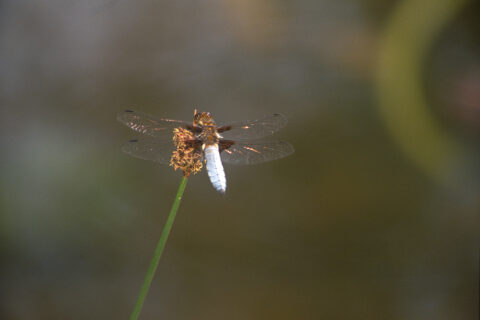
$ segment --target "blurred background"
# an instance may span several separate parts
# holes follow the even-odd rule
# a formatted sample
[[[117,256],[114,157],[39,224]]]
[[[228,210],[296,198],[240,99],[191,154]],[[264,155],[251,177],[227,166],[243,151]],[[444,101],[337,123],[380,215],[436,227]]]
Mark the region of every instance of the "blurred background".
[[[211,186],[205,171],[190,178],[173,230],[145,304],[140,319],[477,319],[479,311],[480,115],[480,2],[456,0],[350,0],[292,1],[252,0],[164,1],[142,0],[31,1],[5,0],[0,3],[0,193],[0,319],[128,319],[182,176],[167,166],[132,158],[120,151],[122,144],[138,135],[116,121],[116,114],[127,108],[166,118],[191,120],[195,109],[210,111],[218,122],[253,119],[273,113],[284,113],[289,119],[289,125],[275,136],[293,144],[297,152],[288,158],[255,166],[225,166],[228,184],[226,197],[221,197]]]

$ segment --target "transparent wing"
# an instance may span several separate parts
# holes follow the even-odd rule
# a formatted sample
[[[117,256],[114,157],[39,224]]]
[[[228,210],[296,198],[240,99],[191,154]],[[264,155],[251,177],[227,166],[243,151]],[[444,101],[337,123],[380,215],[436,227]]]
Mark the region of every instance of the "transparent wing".
[[[143,137],[139,139],[132,140],[123,145],[122,151],[134,157],[142,159],[149,160],[164,164],[169,164],[172,153],[175,148],[173,141],[162,140],[156,139],[149,137]]]
[[[241,164],[245,165],[252,164],[256,164],[282,158],[294,153],[294,147],[285,141],[261,142],[236,142],[227,140],[227,141],[220,141],[221,157],[223,162],[231,164]]]
[[[226,139],[233,139],[240,140],[255,139],[264,137],[272,134],[277,131],[283,127],[287,124],[287,118],[280,114],[274,114],[255,120],[250,120],[232,123],[232,124],[222,126],[218,128],[218,132]]]
[[[173,129],[177,127],[191,128],[192,124],[187,122],[176,120],[156,118],[138,111],[126,110],[117,115],[117,120],[132,129],[140,133],[148,135],[154,137],[165,139],[169,139],[171,144],[171,139],[173,136]]]

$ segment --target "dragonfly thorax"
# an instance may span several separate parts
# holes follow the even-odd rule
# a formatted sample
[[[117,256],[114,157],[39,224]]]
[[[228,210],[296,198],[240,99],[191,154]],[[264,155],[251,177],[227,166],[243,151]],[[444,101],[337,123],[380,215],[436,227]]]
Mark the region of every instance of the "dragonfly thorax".
[[[197,135],[197,138],[207,145],[218,144],[220,137],[217,132],[216,128],[212,126],[204,126],[202,131]]]

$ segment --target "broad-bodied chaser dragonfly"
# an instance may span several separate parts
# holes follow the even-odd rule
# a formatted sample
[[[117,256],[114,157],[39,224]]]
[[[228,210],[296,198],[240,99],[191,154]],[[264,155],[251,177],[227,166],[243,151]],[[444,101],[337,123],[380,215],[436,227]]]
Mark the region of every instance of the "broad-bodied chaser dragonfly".
[[[169,164],[175,148],[172,139],[174,129],[182,128],[190,134],[191,138],[187,141],[206,163],[207,170],[211,183],[218,192],[225,193],[226,187],[226,180],[222,162],[232,164],[256,164],[285,157],[293,153],[295,149],[286,141],[257,141],[255,140],[272,134],[286,125],[287,121],[286,117],[280,114],[274,114],[255,120],[236,122],[225,125],[216,125],[209,112],[195,112],[193,123],[175,120],[156,118],[146,114],[130,110],[126,110],[116,116],[119,121],[132,129],[146,136],[127,142],[121,149],[126,153],[138,158],[154,161],[165,164]]]

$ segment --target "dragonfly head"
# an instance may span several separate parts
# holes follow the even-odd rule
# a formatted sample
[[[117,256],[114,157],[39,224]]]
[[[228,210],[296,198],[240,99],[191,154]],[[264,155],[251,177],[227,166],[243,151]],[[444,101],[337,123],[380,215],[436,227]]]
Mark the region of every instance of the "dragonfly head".
[[[215,125],[215,123],[210,113],[208,112],[196,112],[195,110],[194,119],[194,125],[205,126],[211,126]]]

